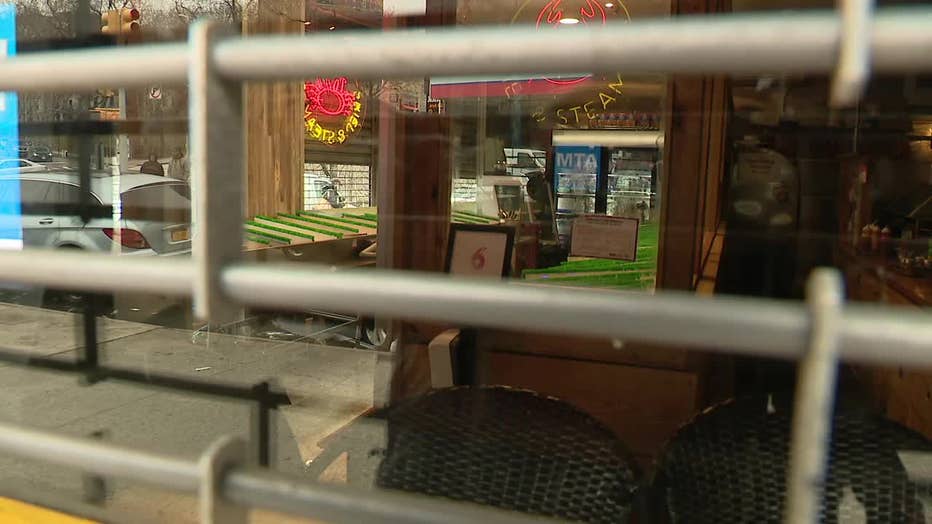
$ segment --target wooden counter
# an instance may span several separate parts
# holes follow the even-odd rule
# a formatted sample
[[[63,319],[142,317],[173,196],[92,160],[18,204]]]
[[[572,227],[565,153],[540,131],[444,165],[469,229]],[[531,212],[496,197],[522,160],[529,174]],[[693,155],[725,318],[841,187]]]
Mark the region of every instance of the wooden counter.
[[[884,411],[890,418],[924,434],[927,438],[932,438],[932,370],[893,365],[885,367],[858,366],[854,369],[875,400],[877,407]],[[837,252],[837,265],[844,271],[849,300],[880,303],[902,307],[932,307],[932,278],[912,278],[888,269],[888,260],[881,256],[857,254],[850,246],[841,246]],[[930,310],[930,322],[932,322],[932,310]]]
[[[932,277],[910,277],[897,272],[891,265],[889,259],[878,255],[856,253],[851,246],[846,245],[839,247],[837,264],[845,272],[848,288],[849,299],[854,301],[881,302],[896,305],[914,305],[922,307],[932,306]]]

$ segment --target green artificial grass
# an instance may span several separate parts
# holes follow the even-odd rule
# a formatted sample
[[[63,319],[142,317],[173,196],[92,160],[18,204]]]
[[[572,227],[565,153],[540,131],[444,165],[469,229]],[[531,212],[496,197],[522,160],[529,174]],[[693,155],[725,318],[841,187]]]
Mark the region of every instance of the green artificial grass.
[[[263,237],[283,243],[290,244],[291,242],[289,238],[258,230],[246,228],[246,232],[251,235]]]
[[[353,233],[359,233],[358,229],[347,226],[343,224],[336,224],[314,218],[292,214],[286,213],[279,213],[279,217],[284,217],[293,220],[325,226],[329,228],[336,229]],[[327,234],[331,234],[324,230],[310,229],[312,230]],[[289,222],[290,224],[294,222]]]
[[[658,226],[655,222],[641,226],[638,237],[637,260],[632,262],[626,261],[602,259],[588,259],[565,262],[555,267],[524,270],[523,277],[534,276],[532,282],[540,284],[554,284],[625,289],[650,289],[654,284],[657,262]]]
[[[484,220],[475,218],[468,216],[464,216],[453,214],[451,217],[452,222],[456,223],[460,223],[482,225],[487,225],[490,223]]]
[[[349,218],[333,216],[320,213],[300,211],[296,214],[303,217],[311,217],[335,221],[369,228],[373,227],[372,223],[355,220]]]
[[[360,215],[348,213],[342,213],[342,216],[345,217],[359,220],[363,220],[368,221],[372,223],[369,227],[373,227],[373,226],[377,225],[377,218],[369,218],[367,215],[375,217],[375,215],[368,214],[364,215]]]
[[[255,228],[261,228],[267,230],[307,239],[313,241],[314,237],[311,235],[290,230],[285,228],[281,228],[249,220],[246,224]],[[288,239],[285,237],[279,237],[282,238]]]
[[[329,231],[304,224],[296,224],[296,223],[280,219],[262,215],[258,215],[257,218],[269,221],[286,226],[297,229],[314,232],[331,236],[338,238],[342,238],[342,233]],[[295,233],[290,230],[285,230],[290,234],[298,234],[300,233]],[[265,223],[260,225],[268,227]]]
[[[251,235],[247,235],[246,238],[249,241],[262,244],[265,245],[270,245],[272,241],[257,236]]]
[[[491,222],[499,222],[499,219],[492,217],[466,211],[455,211],[452,213],[463,215],[480,219]]]

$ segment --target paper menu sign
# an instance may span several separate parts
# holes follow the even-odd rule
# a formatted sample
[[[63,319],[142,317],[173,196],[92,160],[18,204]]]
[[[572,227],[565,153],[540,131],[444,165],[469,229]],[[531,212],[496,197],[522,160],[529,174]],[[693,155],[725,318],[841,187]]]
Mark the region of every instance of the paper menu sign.
[[[573,225],[571,247],[571,256],[613,259],[629,261],[636,261],[639,219],[633,218],[596,215],[584,215],[575,219]]]
[[[452,249],[449,272],[456,275],[473,276],[483,276],[501,278],[506,264],[508,244],[508,236],[502,232],[494,231],[463,231],[456,232]]]

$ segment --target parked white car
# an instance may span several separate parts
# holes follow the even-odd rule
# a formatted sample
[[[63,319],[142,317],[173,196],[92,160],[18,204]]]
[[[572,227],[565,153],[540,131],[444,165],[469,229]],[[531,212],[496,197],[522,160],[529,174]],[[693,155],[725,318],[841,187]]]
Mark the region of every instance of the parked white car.
[[[0,174],[32,173],[47,172],[48,168],[44,165],[25,159],[4,159],[0,161]]]

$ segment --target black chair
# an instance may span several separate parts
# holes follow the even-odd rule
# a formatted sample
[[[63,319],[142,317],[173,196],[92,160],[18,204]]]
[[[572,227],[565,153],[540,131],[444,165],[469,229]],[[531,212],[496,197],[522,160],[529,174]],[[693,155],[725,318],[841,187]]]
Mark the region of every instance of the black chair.
[[[598,523],[627,523],[637,488],[634,463],[613,433],[588,415],[561,401],[531,392],[502,387],[453,387],[435,391],[374,412],[343,431],[343,444],[331,442],[336,447],[328,456],[340,452],[341,446],[353,449],[358,458],[379,454],[380,460],[374,472],[376,486],[575,521]],[[382,420],[386,429],[381,443],[372,443],[372,420]],[[368,437],[357,428],[368,427]],[[361,443],[369,440],[368,450]]]
[[[652,490],[658,521],[677,523],[782,523],[791,429],[791,404],[789,398],[759,397],[729,402],[706,411],[680,430],[668,445],[659,464]],[[932,452],[932,444],[922,436],[865,409],[839,405],[833,419],[833,431],[824,496],[820,510],[820,521],[829,523],[849,522],[921,524],[927,522],[921,499],[932,500],[932,487],[920,485],[910,480],[898,453],[904,451]]]

